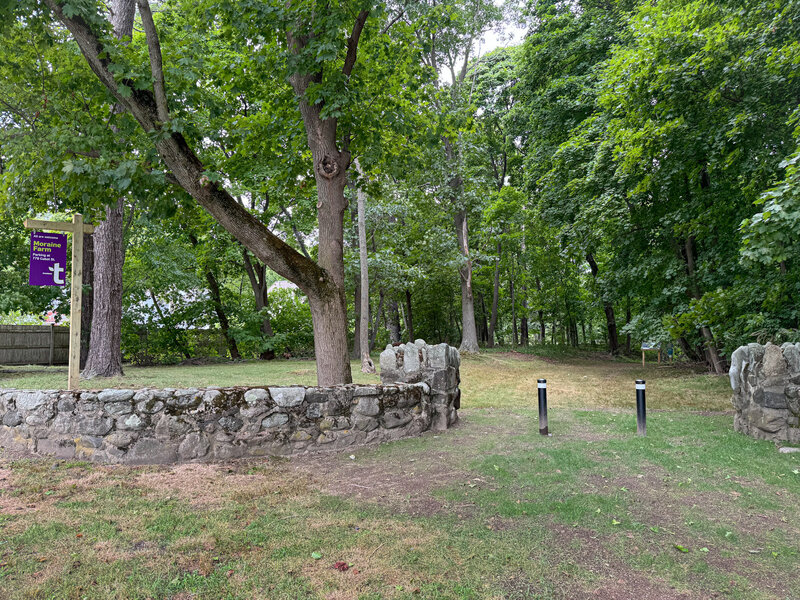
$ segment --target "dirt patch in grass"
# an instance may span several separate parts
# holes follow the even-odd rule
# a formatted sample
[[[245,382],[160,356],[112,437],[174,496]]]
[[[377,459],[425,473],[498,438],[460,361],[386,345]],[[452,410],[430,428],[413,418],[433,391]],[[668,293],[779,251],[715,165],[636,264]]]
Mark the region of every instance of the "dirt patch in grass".
[[[554,537],[559,540],[559,546],[563,549],[555,554],[561,564],[577,564],[601,579],[588,590],[586,585],[580,582],[569,585],[563,597],[572,600],[602,599],[607,600],[689,600],[712,597],[707,593],[692,593],[677,590],[667,582],[658,578],[652,578],[626,564],[602,542],[599,534],[584,528],[552,524],[550,528]],[[635,546],[632,551],[639,550]]]
[[[479,446],[489,438],[494,442],[507,436],[517,435],[521,432],[514,427],[513,418],[518,415],[504,415],[503,419],[488,423],[477,423],[471,417],[473,411],[462,411],[459,426],[442,433],[427,432],[421,437],[426,441],[437,439],[425,451],[404,452],[381,448],[359,450],[353,461],[346,452],[335,458],[316,456],[303,456],[292,458],[290,464],[294,472],[307,475],[312,479],[315,486],[325,493],[391,507],[393,511],[414,516],[430,516],[440,514],[451,514],[455,507],[462,516],[470,512],[468,507],[456,507],[437,497],[434,492],[458,482],[468,482],[476,476],[466,465],[479,454]]]
[[[194,508],[217,506],[229,499],[240,502],[278,495],[284,501],[289,497],[295,497],[308,491],[308,480],[293,474],[283,465],[261,461],[238,461],[227,463],[201,463],[178,465],[140,473],[135,480],[135,485],[145,488],[159,495],[168,494],[189,502]]]

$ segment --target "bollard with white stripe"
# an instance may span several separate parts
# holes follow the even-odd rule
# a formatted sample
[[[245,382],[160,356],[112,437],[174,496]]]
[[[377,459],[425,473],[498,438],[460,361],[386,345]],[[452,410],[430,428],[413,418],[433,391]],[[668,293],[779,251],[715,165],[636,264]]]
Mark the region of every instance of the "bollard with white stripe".
[[[646,436],[646,414],[645,381],[640,379],[635,381],[636,391],[637,419],[637,435],[642,436]]]
[[[539,421],[539,434],[547,436],[548,434],[547,398],[547,390],[546,379],[538,379],[538,399]]]

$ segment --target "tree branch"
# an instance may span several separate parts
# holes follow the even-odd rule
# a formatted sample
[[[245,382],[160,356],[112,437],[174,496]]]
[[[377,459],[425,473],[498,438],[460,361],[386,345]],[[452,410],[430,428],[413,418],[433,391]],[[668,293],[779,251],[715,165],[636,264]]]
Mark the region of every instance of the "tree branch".
[[[148,0],[137,0],[146,38],[150,61],[151,71],[153,79],[153,87],[159,122],[166,123],[169,119],[169,115],[165,90],[165,85],[161,50],[158,34],[156,29]]]
[[[342,70],[343,74],[349,77],[351,74],[357,58],[357,49],[360,36],[366,21],[369,14],[368,10],[362,10],[356,18],[351,35],[347,42],[347,52]]]

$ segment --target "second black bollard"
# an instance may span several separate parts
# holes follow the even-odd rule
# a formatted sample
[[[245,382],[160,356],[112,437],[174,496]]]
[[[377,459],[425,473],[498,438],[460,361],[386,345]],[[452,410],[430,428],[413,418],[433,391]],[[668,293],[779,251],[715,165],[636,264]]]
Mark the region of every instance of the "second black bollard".
[[[636,394],[637,416],[637,435],[642,436],[646,436],[646,413],[645,380],[636,380]]]
[[[546,379],[538,379],[538,400],[539,422],[539,433],[542,435],[548,435],[547,397],[547,392]]]

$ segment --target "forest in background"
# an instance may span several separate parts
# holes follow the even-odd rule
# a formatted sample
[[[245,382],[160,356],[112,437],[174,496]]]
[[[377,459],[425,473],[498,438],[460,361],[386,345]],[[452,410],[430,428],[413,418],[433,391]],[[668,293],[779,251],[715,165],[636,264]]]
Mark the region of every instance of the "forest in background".
[[[8,322],[56,309],[66,314],[69,295],[62,289],[27,287],[28,234],[21,225],[26,216],[83,213],[88,220],[109,224],[95,240],[88,299],[117,270],[122,278],[108,289],[121,308],[94,317],[116,329],[125,361],[172,362],[205,355],[245,358],[313,355],[323,320],[317,293],[304,277],[318,263],[336,278],[336,252],[343,257],[341,290],[346,302],[348,352],[359,358],[360,314],[366,310],[370,348],[417,337],[477,350],[479,346],[549,344],[606,347],[613,355],[637,350],[639,342],[672,343],[678,353],[721,374],[734,348],[753,341],[800,341],[798,241],[800,237],[800,1],[539,2],[498,5],[491,2],[329,3],[244,0],[138,0],[139,14],[126,37],[105,5],[92,0],[0,2],[0,312]],[[214,211],[211,193],[230,198],[274,234],[283,257],[272,271],[269,258]],[[523,43],[477,56],[482,35],[512,21],[527,30]],[[364,201],[370,306],[361,306],[357,196]],[[75,41],[75,23],[84,24],[102,47],[94,73]],[[197,159],[199,178],[182,177],[184,165],[163,144],[181,139]],[[302,259],[299,289],[280,284]],[[161,77],[153,67],[154,28],[160,41]],[[159,116],[149,124],[141,109],[152,99]],[[328,242],[339,221],[342,225],[340,246]],[[344,204],[325,185],[339,180]],[[338,163],[326,163],[332,143]]]

